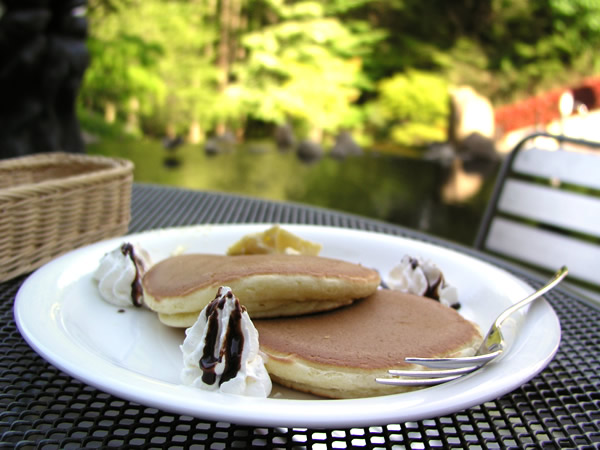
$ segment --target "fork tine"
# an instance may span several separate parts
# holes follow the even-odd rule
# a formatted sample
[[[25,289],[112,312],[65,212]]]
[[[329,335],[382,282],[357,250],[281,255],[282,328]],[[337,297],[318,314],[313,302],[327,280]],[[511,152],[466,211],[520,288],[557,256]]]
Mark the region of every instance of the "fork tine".
[[[398,386],[431,386],[448,382],[463,376],[459,374],[446,377],[424,378],[376,378],[375,381],[379,383],[384,384]]]
[[[464,367],[456,368],[452,369],[432,370],[400,370],[392,369],[387,372],[392,376],[409,377],[421,378],[434,377],[443,377],[457,375],[461,375],[469,373],[477,369],[479,366],[468,366]]]
[[[478,367],[487,363],[499,356],[502,352],[502,350],[496,350],[496,351],[482,355],[465,357],[447,358],[427,358],[409,357],[405,358],[405,362],[417,364],[436,369],[448,368],[448,369],[464,367],[465,366],[473,366]]]

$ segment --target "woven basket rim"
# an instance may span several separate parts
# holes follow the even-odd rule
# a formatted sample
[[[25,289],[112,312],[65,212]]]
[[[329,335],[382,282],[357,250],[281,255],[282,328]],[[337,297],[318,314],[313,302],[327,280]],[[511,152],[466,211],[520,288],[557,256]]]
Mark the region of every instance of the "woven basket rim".
[[[79,186],[83,183],[88,184],[99,182],[117,176],[130,174],[134,167],[134,163],[126,159],[96,155],[77,154],[62,152],[50,152],[7,159],[0,161],[0,169],[21,168],[29,168],[33,169],[50,164],[67,164],[74,162],[81,164],[97,164],[100,168],[81,174],[71,175],[60,179],[48,180],[32,183],[26,183],[0,189],[0,200],[10,198],[18,198],[42,191],[67,189]]]

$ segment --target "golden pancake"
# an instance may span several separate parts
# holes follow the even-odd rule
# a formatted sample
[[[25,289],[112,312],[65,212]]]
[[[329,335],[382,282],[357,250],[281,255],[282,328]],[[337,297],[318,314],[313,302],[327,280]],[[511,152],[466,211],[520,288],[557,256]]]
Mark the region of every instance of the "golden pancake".
[[[288,255],[284,254],[231,256],[204,254],[189,254],[172,257],[162,261],[152,267],[143,277],[144,300],[150,309],[158,313],[160,320],[170,326],[189,327],[195,322],[200,312],[214,297],[220,286],[227,285],[234,291],[252,318],[292,316],[334,309],[351,303],[356,299],[368,296],[376,290],[381,280],[377,271],[345,261],[308,255]]]
[[[373,295],[350,306],[327,312],[294,318],[255,320],[254,324],[258,331],[261,350],[267,355],[266,367],[273,380],[285,386],[298,390],[332,398],[355,398],[382,395],[407,391],[415,388],[384,385],[375,382],[375,377],[387,377],[389,369],[408,369],[420,367],[405,363],[404,358],[408,356],[432,357],[473,355],[482,339],[478,326],[465,319],[456,311],[432,299],[390,290],[379,290]]]

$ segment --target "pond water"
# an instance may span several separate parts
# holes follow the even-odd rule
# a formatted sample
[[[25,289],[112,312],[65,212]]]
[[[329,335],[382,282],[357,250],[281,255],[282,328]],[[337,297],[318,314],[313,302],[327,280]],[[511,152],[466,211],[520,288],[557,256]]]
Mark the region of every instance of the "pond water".
[[[283,153],[270,146],[239,147],[230,152],[209,156],[200,146],[184,145],[174,150],[165,150],[158,140],[126,140],[118,141],[105,140],[87,146],[88,153],[127,158],[135,163],[134,181],[139,182],[154,183],[196,189],[240,194],[274,200],[299,202],[348,212],[382,220],[420,230],[471,246],[494,182],[494,176],[485,177],[482,188],[468,201],[448,203],[440,193],[451,174],[451,169],[438,162],[409,157],[390,156],[370,152],[340,160],[326,156],[315,162],[308,164],[300,160],[294,152]]]

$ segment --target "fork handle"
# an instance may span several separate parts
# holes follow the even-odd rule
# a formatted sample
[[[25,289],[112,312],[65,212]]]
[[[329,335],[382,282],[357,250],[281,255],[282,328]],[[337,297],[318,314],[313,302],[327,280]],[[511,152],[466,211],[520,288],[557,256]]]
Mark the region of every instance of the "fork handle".
[[[555,274],[551,280],[544,286],[527,297],[511,306],[501,313],[496,320],[494,324],[498,327],[502,324],[502,322],[508,318],[511,314],[532,302],[553,288],[565,278],[568,273],[568,269],[566,266],[562,266]]]

